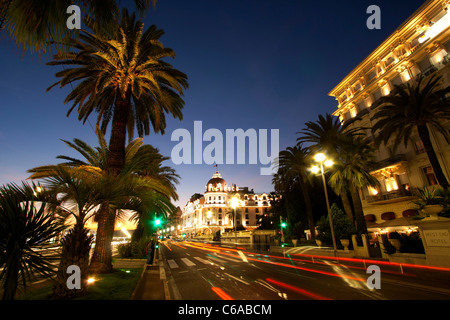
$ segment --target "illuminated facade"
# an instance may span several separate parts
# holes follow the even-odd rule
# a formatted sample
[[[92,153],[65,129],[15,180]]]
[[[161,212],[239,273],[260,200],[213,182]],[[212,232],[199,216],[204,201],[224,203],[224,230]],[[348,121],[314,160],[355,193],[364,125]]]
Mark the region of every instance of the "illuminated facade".
[[[204,235],[209,236],[215,235],[217,231],[223,232],[227,229],[231,230],[234,226],[234,205],[236,209],[236,227],[243,227],[247,230],[251,230],[259,227],[259,221],[263,215],[270,213],[272,195],[264,193],[257,194],[253,192],[253,189],[249,191],[248,187],[240,188],[235,185],[228,185],[217,170],[212,178],[207,182],[205,194],[200,197],[191,199],[184,208],[181,217],[181,230],[188,237],[192,237]]]
[[[370,119],[374,113],[371,108],[372,104],[381,97],[389,94],[394,85],[405,83],[419,75],[430,76],[434,74],[442,75],[444,88],[450,84],[450,12],[448,12],[450,1],[430,0],[425,3],[392,34],[338,84],[329,94],[338,101],[338,108],[333,112],[343,123],[357,116],[362,119],[351,126],[371,128],[372,124]],[[437,184],[434,173],[417,132],[413,132],[407,147],[401,144],[394,154],[391,140],[387,146],[382,145],[375,153],[378,164],[372,174],[380,181],[381,189],[367,188],[361,192],[364,213],[369,226],[376,226],[381,223],[396,219],[403,219],[410,215],[415,206],[412,202],[418,188]],[[450,177],[450,148],[441,135],[432,131],[431,138],[445,176]],[[449,130],[450,125],[449,121],[441,123]],[[371,129],[367,129],[367,136],[372,137]]]

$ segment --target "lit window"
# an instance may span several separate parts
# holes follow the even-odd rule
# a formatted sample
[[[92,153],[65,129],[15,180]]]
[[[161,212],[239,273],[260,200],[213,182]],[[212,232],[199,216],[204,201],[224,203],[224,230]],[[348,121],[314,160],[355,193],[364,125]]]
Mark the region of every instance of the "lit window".
[[[386,178],[385,181],[386,191],[391,192],[389,191],[398,190],[398,185],[394,177],[389,177],[391,178]]]
[[[368,189],[369,193],[372,195],[376,195],[378,194],[378,190],[375,188],[369,186]]]
[[[382,91],[383,95],[387,96],[388,94],[389,96],[390,90],[389,84],[385,84],[382,88]]]
[[[438,184],[433,170],[431,166],[429,167],[422,168],[423,171],[426,177],[428,185],[436,185]]]
[[[402,72],[401,75],[402,78],[404,82],[406,82],[410,80],[411,78],[409,73],[408,70],[406,70]]]

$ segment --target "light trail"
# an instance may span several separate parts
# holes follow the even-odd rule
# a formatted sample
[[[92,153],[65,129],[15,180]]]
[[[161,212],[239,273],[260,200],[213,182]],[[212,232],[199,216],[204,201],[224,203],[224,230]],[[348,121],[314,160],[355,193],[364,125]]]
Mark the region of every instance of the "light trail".
[[[171,251],[173,250],[166,244],[166,241],[161,242]]]
[[[221,288],[217,287],[211,287],[212,290],[223,300],[234,300],[233,298],[224,292]]]
[[[301,288],[284,283],[270,278],[266,278],[266,281],[275,285],[280,286],[284,288],[298,293],[316,300],[332,300],[332,299],[306,290]]]
[[[266,263],[283,267],[292,268],[305,271],[336,277],[349,279],[359,281],[366,281],[366,279],[356,277],[347,275],[341,275],[334,273],[318,270],[292,265],[271,261],[258,259],[249,257],[246,259],[258,262]],[[224,251],[233,251],[237,252],[237,249],[230,249],[228,248],[224,249],[216,247],[214,249],[206,248],[199,243],[195,243],[195,245],[191,245],[194,243],[190,243],[190,246],[203,250],[212,251],[217,253],[235,258],[240,258],[240,257],[230,253],[220,251],[221,249]],[[277,259],[283,259],[283,257],[279,257],[271,256]],[[289,258],[284,258],[287,259]]]

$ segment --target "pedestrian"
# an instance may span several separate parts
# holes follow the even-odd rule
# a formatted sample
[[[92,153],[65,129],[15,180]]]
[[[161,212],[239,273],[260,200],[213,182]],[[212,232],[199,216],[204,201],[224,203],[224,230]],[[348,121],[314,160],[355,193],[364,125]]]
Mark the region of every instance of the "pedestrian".
[[[154,254],[155,244],[153,239],[147,246],[146,250],[147,256],[147,264],[153,264]]]

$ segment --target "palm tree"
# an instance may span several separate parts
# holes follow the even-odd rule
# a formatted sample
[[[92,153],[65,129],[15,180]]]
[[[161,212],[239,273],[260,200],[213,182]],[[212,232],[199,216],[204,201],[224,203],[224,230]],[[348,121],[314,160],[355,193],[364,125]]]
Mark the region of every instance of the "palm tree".
[[[298,132],[301,136],[297,138],[297,143],[302,144],[306,143],[310,144],[309,148],[310,152],[322,152],[326,153],[330,156],[334,156],[338,151],[340,144],[340,138],[347,135],[351,136],[358,135],[359,128],[350,128],[345,124],[341,124],[340,119],[327,113],[324,116],[319,114],[317,122],[308,121],[305,125],[307,127]]]
[[[95,272],[107,272],[112,270],[112,255],[111,244],[116,220],[125,209],[129,209],[135,212],[130,219],[134,222],[151,218],[146,216],[151,212],[166,213],[173,213],[176,208],[170,201],[178,199],[175,186],[178,182],[179,177],[172,168],[161,165],[168,158],[161,155],[157,149],[149,145],[143,145],[143,138],[137,138],[129,143],[126,148],[126,155],[124,168],[117,178],[118,182],[110,181],[110,186],[120,185],[120,180],[132,178],[132,191],[128,194],[127,203],[112,212],[108,211],[108,222],[99,219],[99,214],[105,211],[98,210],[95,217],[98,224],[95,247],[91,263],[91,270]],[[92,174],[112,178],[107,171],[109,151],[103,133],[97,129],[99,146],[94,148],[80,139],[74,139],[73,142],[63,141],[83,156],[84,160],[74,158],[61,155],[56,158],[67,161],[61,164],[72,168],[76,168],[87,175]],[[38,179],[60,175],[57,169],[60,165],[45,165],[28,170],[31,174],[30,179]],[[106,202],[108,198],[104,197],[105,201],[101,206],[109,207]],[[109,188],[106,183],[107,190],[103,191],[104,195]],[[131,197],[132,193],[136,196]]]
[[[375,187],[379,186],[378,180],[368,172],[374,163],[373,153],[374,149],[365,139],[359,136],[355,137],[347,136],[341,140],[339,150],[339,157],[332,169],[328,182],[333,189],[341,191],[347,188],[350,190],[355,216],[357,230],[362,234],[367,234],[367,228],[364,216],[359,190],[364,187],[370,186]]]
[[[87,284],[89,261],[89,257],[93,236],[89,234],[89,230],[85,228],[85,224],[92,214],[95,207],[101,204],[102,200],[96,189],[95,183],[99,176],[95,180],[93,173],[87,174],[82,171],[62,165],[54,166],[52,174],[46,177],[43,182],[46,191],[55,195],[58,199],[55,212],[66,219],[70,219],[75,220],[74,226],[69,230],[68,234],[61,239],[61,247],[62,247],[59,267],[57,272],[56,283],[53,289],[53,296],[58,299],[71,299],[85,294],[87,290]],[[81,273],[81,288],[77,289],[67,287],[67,280],[69,276],[67,273],[68,267],[72,265],[79,266]]]
[[[318,116],[318,120],[315,122],[310,121],[305,124],[306,127],[296,134],[302,134],[297,139],[297,143],[301,144],[305,143],[309,144],[308,150],[312,153],[323,152],[329,157],[336,160],[339,158],[339,152],[344,137],[358,135],[359,128],[349,128],[345,125],[341,124],[338,118],[326,113],[325,116],[321,115]],[[348,218],[352,221],[354,220],[353,213],[348,194],[349,187],[342,183],[339,185],[335,185],[334,188],[335,193],[340,196],[346,213]]]
[[[279,169],[277,175],[275,175],[272,181],[275,185],[275,189],[281,191],[281,189],[285,190],[287,185],[293,184],[297,182],[300,186],[305,203],[309,228],[312,238],[315,239],[315,226],[308,184],[311,182],[308,173],[309,166],[308,163],[308,154],[306,149],[298,145],[294,147],[289,147],[279,153],[278,164]],[[284,189],[279,187],[284,183]]]
[[[62,87],[70,83],[82,80],[68,95],[65,102],[74,102],[67,115],[78,105],[78,118],[85,122],[94,110],[98,113],[97,123],[105,133],[108,124],[112,121],[112,125],[109,148],[107,171],[113,175],[117,175],[123,170],[125,162],[125,147],[126,135],[131,140],[136,126],[139,136],[149,135],[151,126],[156,133],[164,133],[166,127],[165,114],[169,113],[181,120],[184,103],[181,97],[184,89],[188,88],[187,76],[162,59],[175,56],[174,50],[164,47],[159,40],[164,32],[153,25],[144,32],[142,22],[135,20],[135,14],[129,15],[127,10],[123,9],[121,19],[116,30],[107,37],[97,35],[83,30],[78,40],[72,41],[66,44],[77,52],[55,54],[53,61],[48,65],[74,65],[75,67],[63,70],[55,75],[61,79],[48,89],[58,84]],[[103,210],[98,213],[98,235],[102,235],[114,224],[107,211]],[[108,260],[108,249],[96,245],[96,250],[102,250],[101,260]]]
[[[442,77],[433,75],[425,82],[423,76],[419,76],[416,80],[411,80],[405,85],[396,85],[389,95],[382,97],[374,104],[373,108],[377,108],[375,113],[370,120],[377,120],[372,128],[372,132],[377,134],[375,141],[378,145],[382,142],[386,145],[389,140],[393,138],[394,149],[402,143],[406,146],[413,130],[417,129],[419,135],[437,180],[442,187],[448,188],[449,184],[440,164],[430,138],[430,128],[435,129],[442,134],[449,144],[450,139],[450,135],[440,121],[450,120],[450,98],[446,96],[450,91],[450,86],[441,89],[439,85]]]
[[[91,245],[93,238],[85,227],[87,221],[103,203],[108,203],[110,211],[114,212],[121,209],[129,209],[147,211],[142,205],[136,206],[134,198],[145,199],[139,201],[143,203],[146,198],[145,191],[142,185],[135,181],[134,177],[130,176],[111,177],[110,175],[94,170],[87,170],[85,166],[73,167],[64,164],[60,164],[47,171],[47,175],[43,180],[43,186],[47,192],[54,195],[58,200],[55,213],[65,218],[72,218],[75,222],[73,227],[62,240],[62,249],[59,268],[57,274],[57,282],[53,291],[54,297],[60,299],[70,299],[85,294],[87,290],[87,280],[89,272],[89,262]],[[68,288],[66,283],[69,276],[66,271],[70,265],[77,265],[81,272],[81,289]]]
[[[69,6],[74,4],[79,6],[83,17],[91,21],[97,27],[101,26],[109,30],[114,29],[116,18],[119,12],[119,3],[115,0],[78,0],[74,1],[70,0],[0,0],[0,31],[3,29],[8,32],[17,45],[25,50],[29,49],[31,53],[36,52],[45,52],[50,49],[52,43],[55,43],[57,49],[61,49],[60,44],[67,38],[76,38],[79,33],[67,28],[66,23],[69,16],[66,12]],[[150,2],[156,3],[156,0],[134,0],[135,7],[139,13],[143,14],[148,8]]]
[[[38,273],[50,278],[54,273],[52,265],[39,249],[44,248],[49,241],[58,236],[60,232],[64,230],[64,226],[61,220],[47,212],[45,202],[41,195],[37,196],[36,192],[38,185],[22,183],[22,186],[11,184],[0,187],[0,280],[3,284],[3,300],[14,300],[20,281],[25,289],[33,274]]]
[[[72,102],[68,115],[78,106],[78,119],[85,122],[94,110],[98,113],[97,123],[105,133],[108,124],[112,121],[112,129],[109,144],[108,171],[117,174],[123,169],[125,154],[125,144],[127,132],[130,140],[133,138],[135,125],[140,136],[150,134],[150,125],[155,132],[164,134],[166,126],[165,113],[169,113],[181,120],[184,103],[181,97],[184,89],[188,87],[187,76],[162,59],[169,57],[175,57],[173,49],[164,48],[159,39],[165,33],[153,25],[144,32],[144,23],[135,20],[135,14],[129,15],[127,10],[123,9],[121,20],[117,29],[106,38],[83,30],[80,35],[80,40],[75,40],[67,44],[77,52],[55,54],[49,65],[73,65],[74,67],[65,69],[55,75],[61,79],[47,90],[58,84],[62,87],[70,83],[82,80],[66,97],[65,103]]]

